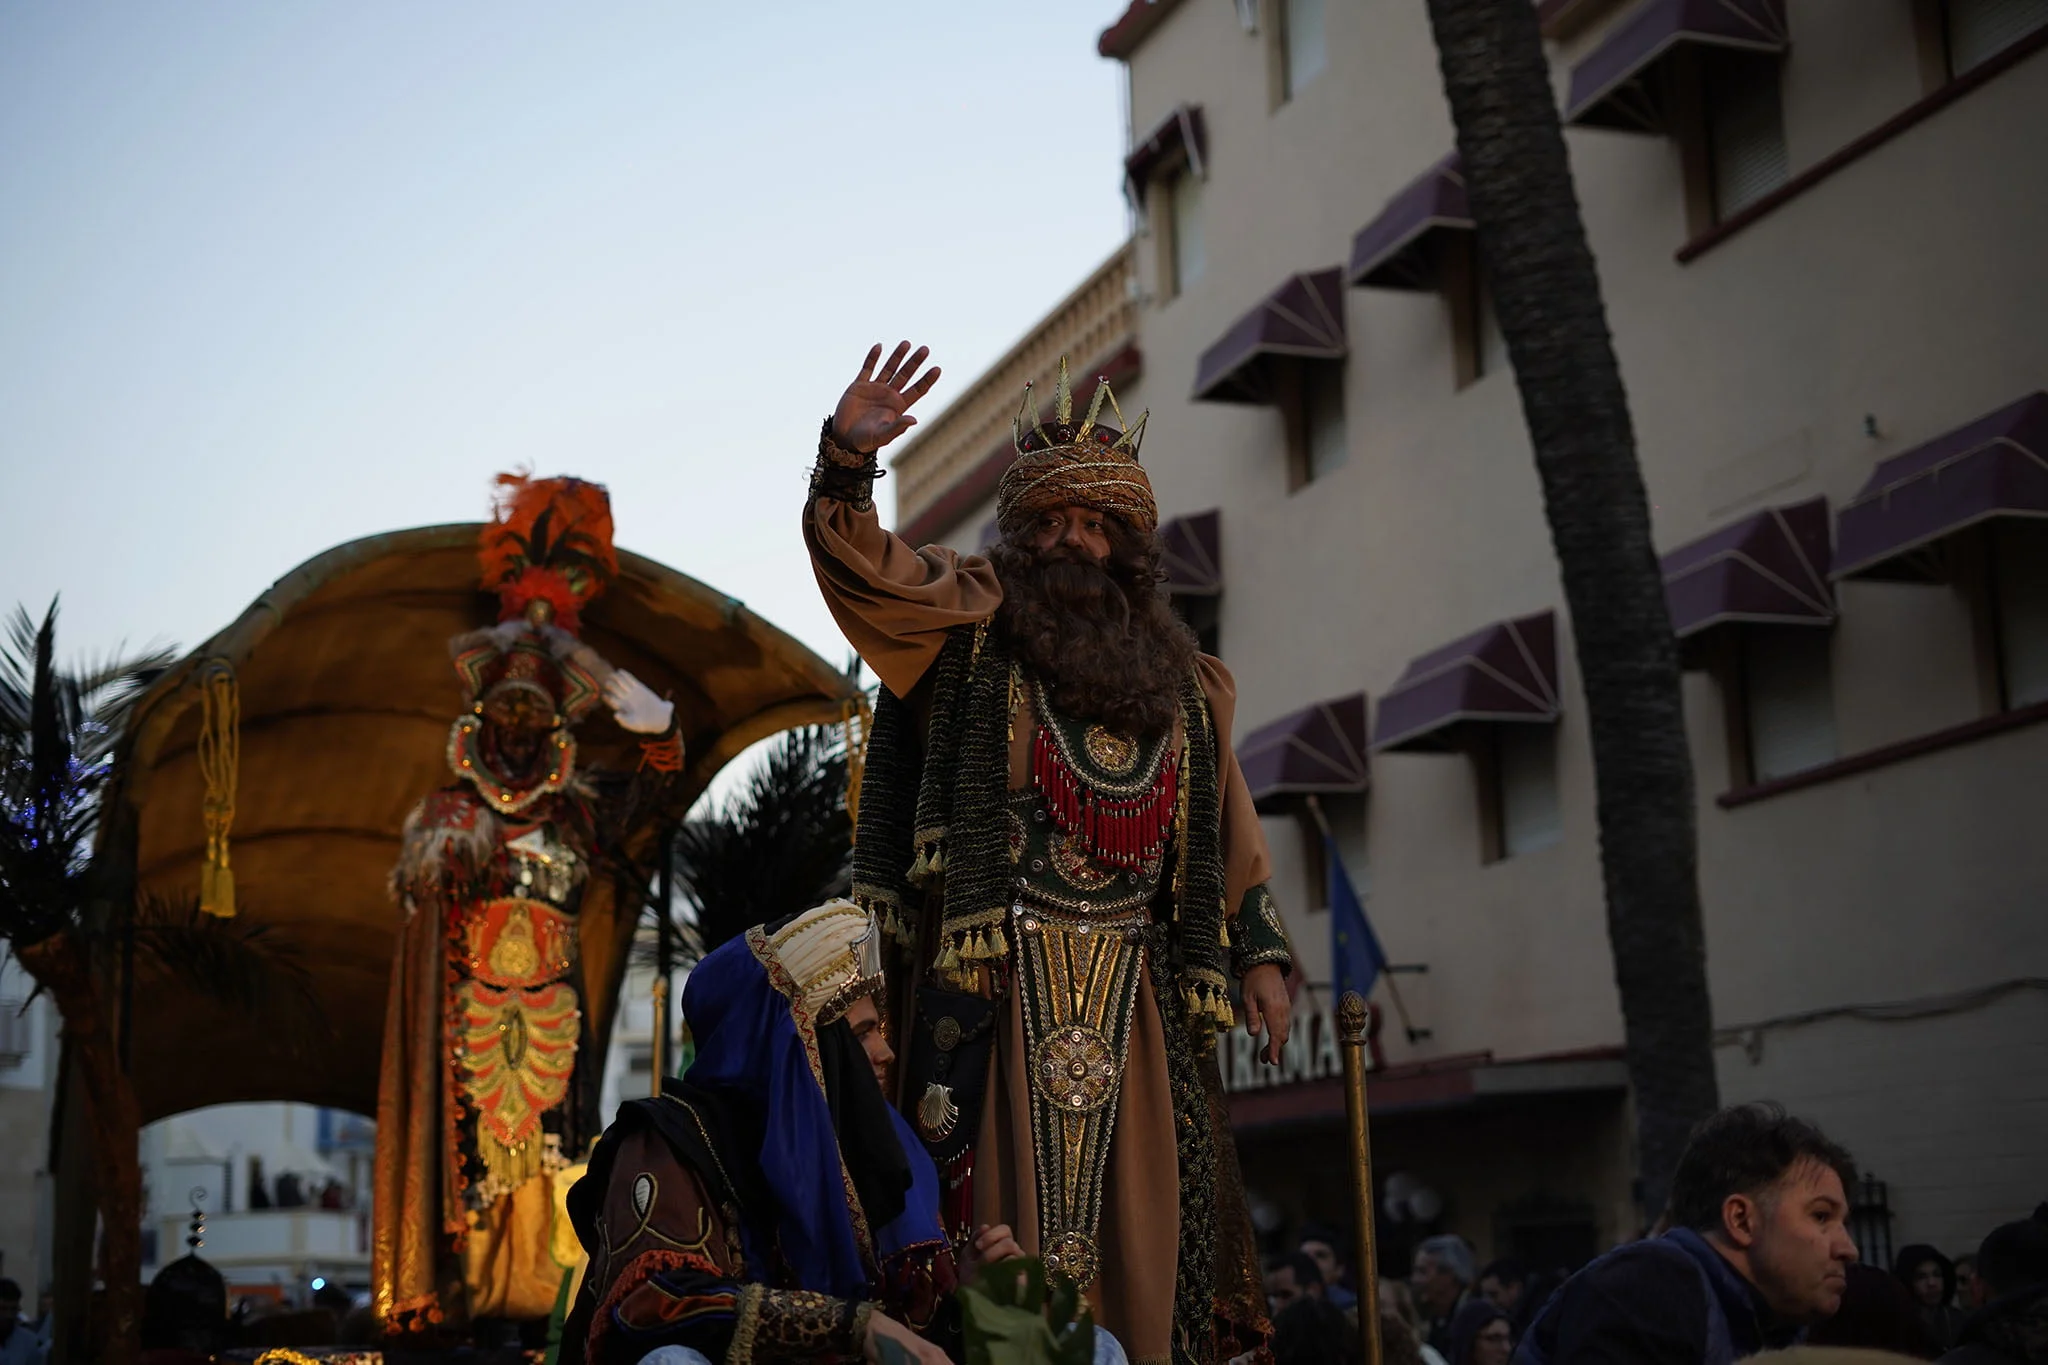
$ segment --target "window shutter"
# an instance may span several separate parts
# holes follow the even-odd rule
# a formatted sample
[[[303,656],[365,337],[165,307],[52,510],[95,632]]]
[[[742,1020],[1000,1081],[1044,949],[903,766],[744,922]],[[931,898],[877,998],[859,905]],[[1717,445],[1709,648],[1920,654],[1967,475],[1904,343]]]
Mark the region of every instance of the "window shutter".
[[[2014,521],[1997,523],[1994,533],[1997,620],[2000,660],[2007,706],[2018,707],[2048,700],[2048,526]]]
[[[1790,174],[1783,127],[1778,60],[1752,58],[1729,61],[1717,70],[1710,87],[1710,133],[1717,217],[1725,219],[1785,183]]]
[[[1744,657],[1753,781],[1765,782],[1833,761],[1837,754],[1830,660],[1831,632],[1805,627],[1744,626]]]
[[[1971,69],[2040,28],[2048,25],[2048,0],[1949,0],[1947,7],[1948,40],[1951,72],[1959,75]]]
[[[1206,260],[1202,228],[1201,204],[1203,185],[1200,177],[1190,168],[1182,171],[1173,181],[1171,191],[1172,225],[1172,247],[1176,294],[1188,288],[1202,276]]]
[[[1286,70],[1285,93],[1290,99],[1309,85],[1327,67],[1327,48],[1325,38],[1325,0],[1287,0],[1284,25]]]

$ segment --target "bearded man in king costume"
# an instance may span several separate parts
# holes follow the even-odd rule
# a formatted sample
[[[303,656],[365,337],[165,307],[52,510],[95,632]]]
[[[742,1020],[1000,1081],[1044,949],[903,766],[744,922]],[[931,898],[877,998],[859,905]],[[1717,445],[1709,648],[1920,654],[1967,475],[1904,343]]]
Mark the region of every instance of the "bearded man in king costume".
[[[907,412],[938,377],[905,342],[884,363],[876,346],[824,425],[802,528],[823,595],[844,633],[882,683],[861,789],[853,890],[907,951],[892,1013],[905,1023],[900,1097],[945,1178],[953,1236],[1009,1223],[1025,1250],[1086,1289],[1098,1317],[1137,1361],[1205,1365],[1263,1347],[1269,1328],[1215,1063],[1215,1031],[1233,1025],[1229,978],[1239,978],[1248,1024],[1274,1062],[1289,1031],[1288,945],[1267,885],[1271,863],[1252,800],[1230,746],[1235,684],[1172,612],[1163,591],[1156,500],[1137,457],[1145,418],[1126,429],[1104,382],[1078,422],[1063,359],[1050,424],[1028,390],[1013,429],[1015,459],[998,486],[999,540],[985,557],[911,546],[881,527],[870,497],[880,449],[915,423]]]
[[[451,728],[446,754],[453,782],[413,807],[390,883],[404,918],[391,977],[381,1063],[374,1182],[373,1302],[390,1331],[492,1319],[547,1318],[583,1254],[560,1202],[596,1132],[594,1079],[601,1064],[583,1013],[579,909],[598,861],[612,855],[632,813],[681,767],[683,751],[671,704],[577,639],[580,612],[617,572],[608,494],[596,483],[507,475],[479,548],[483,588],[500,599],[500,624],[454,637],[449,646],[466,708]],[[573,727],[603,701],[620,727],[641,739],[639,773],[601,778],[580,768]]]

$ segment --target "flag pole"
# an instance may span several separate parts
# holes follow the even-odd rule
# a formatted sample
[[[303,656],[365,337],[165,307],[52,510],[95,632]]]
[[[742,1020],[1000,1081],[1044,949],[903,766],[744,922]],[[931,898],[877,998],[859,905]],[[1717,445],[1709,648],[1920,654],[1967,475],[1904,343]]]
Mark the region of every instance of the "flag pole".
[[[1355,1262],[1359,1267],[1359,1321],[1365,1365],[1382,1365],[1377,1257],[1365,1073],[1368,1008],[1365,999],[1355,991],[1345,991],[1336,1011],[1342,1060],[1356,1236]]]
[[[1380,979],[1384,982],[1408,1040],[1412,1044],[1418,1042],[1423,1036],[1413,1025],[1391,969],[1380,972]],[[1306,796],[1306,804],[1320,832],[1333,848],[1335,843],[1333,833],[1316,795],[1311,793]]]

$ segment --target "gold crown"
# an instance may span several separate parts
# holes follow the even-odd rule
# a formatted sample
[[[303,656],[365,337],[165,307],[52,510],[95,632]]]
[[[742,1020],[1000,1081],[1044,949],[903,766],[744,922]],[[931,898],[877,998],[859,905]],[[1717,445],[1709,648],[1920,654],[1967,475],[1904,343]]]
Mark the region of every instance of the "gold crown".
[[[1137,454],[1150,411],[1127,428],[1106,378],[1098,379],[1086,417],[1077,425],[1073,420],[1073,395],[1065,356],[1058,365],[1054,422],[1046,426],[1029,383],[1012,428],[1016,455],[998,485],[998,523],[1004,536],[1017,537],[1040,512],[1063,505],[1083,504],[1119,515],[1147,533],[1157,529],[1157,504]],[[1115,427],[1099,421],[1105,401],[1116,417]]]
[[[1094,454],[1114,451],[1136,462],[1150,410],[1143,413],[1134,425],[1127,426],[1107,378],[1099,376],[1086,415],[1077,428],[1072,419],[1074,400],[1066,356],[1060,356],[1055,387],[1055,419],[1050,430],[1044,425],[1032,382],[1026,383],[1021,405],[1013,423],[1013,445],[1018,456],[1063,448],[1079,448]],[[1114,427],[1099,424],[1099,414],[1106,401],[1117,422]]]

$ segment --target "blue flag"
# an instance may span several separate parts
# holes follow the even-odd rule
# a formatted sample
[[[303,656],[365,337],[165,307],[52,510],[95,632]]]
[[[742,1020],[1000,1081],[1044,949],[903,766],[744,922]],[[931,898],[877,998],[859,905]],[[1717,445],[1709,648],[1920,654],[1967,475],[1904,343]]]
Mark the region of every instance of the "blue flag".
[[[1354,990],[1368,999],[1378,977],[1386,966],[1386,958],[1353,886],[1333,838],[1324,835],[1328,882],[1328,898],[1331,921],[1333,993],[1340,1000],[1345,992]]]

